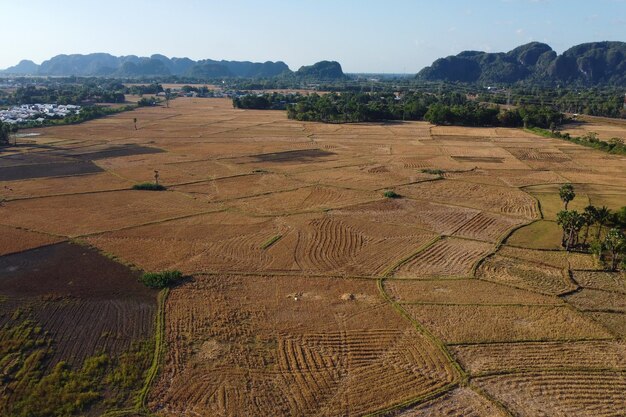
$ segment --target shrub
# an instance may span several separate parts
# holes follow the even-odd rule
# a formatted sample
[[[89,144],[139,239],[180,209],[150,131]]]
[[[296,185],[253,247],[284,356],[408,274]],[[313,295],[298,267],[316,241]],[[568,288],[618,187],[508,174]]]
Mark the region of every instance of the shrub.
[[[427,174],[436,175],[442,176],[445,172],[444,170],[438,169],[423,169],[422,172]]]
[[[175,270],[166,271],[149,273],[144,273],[141,278],[141,282],[145,285],[150,288],[159,289],[171,286],[182,279],[183,275],[181,271]]]
[[[385,191],[383,195],[387,198],[400,198],[401,196],[394,191],[392,190],[387,190],[389,191]]]
[[[133,185],[132,189],[135,190],[160,191],[163,191],[167,189],[166,187],[160,184],[153,183],[149,182],[144,182],[146,183],[142,183]]]

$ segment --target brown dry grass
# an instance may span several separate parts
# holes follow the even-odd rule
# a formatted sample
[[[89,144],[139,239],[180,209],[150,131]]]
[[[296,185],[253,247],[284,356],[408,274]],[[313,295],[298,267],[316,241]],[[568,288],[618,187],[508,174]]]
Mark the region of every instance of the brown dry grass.
[[[171,192],[126,191],[116,191],[112,192],[74,195],[25,200],[18,200],[5,203],[7,210],[1,222],[18,227],[27,227],[32,229],[65,236],[73,236],[115,229],[182,216],[209,210],[208,206],[180,194]]]
[[[433,305],[410,305],[405,307],[414,318],[429,328],[439,337],[447,343],[458,344],[494,342],[567,340],[608,338],[612,336],[599,325],[565,307],[545,306],[497,306]]]
[[[459,417],[505,417],[507,414],[485,398],[469,388],[459,388],[432,401],[417,406],[401,413],[397,416],[404,417],[425,417],[436,416]]]
[[[0,256],[12,253],[15,253],[42,246],[59,242],[64,239],[61,238],[17,228],[1,225],[0,226]]]
[[[588,289],[583,289],[575,293],[567,296],[567,301],[581,311],[600,311],[619,312],[626,313],[626,294],[617,292],[609,292],[604,290]]]
[[[539,214],[534,199],[525,193],[516,189],[455,181],[446,180],[440,181],[427,182],[399,188],[398,193],[422,200],[432,200],[444,203],[449,203],[499,213],[531,219],[537,218]]]
[[[528,291],[474,279],[454,280],[420,281],[396,280],[385,280],[384,287],[391,297],[401,303],[448,304],[556,304],[563,303],[556,297],[550,297]]]
[[[479,266],[476,272],[477,277],[489,281],[513,286],[544,294],[553,295],[563,294],[576,289],[576,285],[570,280],[565,270],[545,265],[499,255],[495,255],[488,258]]]
[[[220,275],[200,277],[172,292],[167,302],[166,338],[169,347],[162,374],[151,396],[151,406],[163,415],[194,414],[264,416],[286,414],[361,415],[431,392],[454,380],[455,376],[440,351],[381,300],[374,282],[296,277],[265,277]]]
[[[587,341],[577,342],[570,341],[566,342],[512,343],[455,346],[451,348],[455,356],[465,369],[472,374],[477,374],[525,371],[534,370],[545,370],[581,368],[598,370],[609,369],[626,370],[626,346],[623,342],[605,341]]]
[[[593,417],[618,416],[626,414],[626,401],[624,401],[624,392],[626,392],[626,373],[612,372],[585,373],[580,372],[555,372],[551,373],[527,373],[481,378],[476,380],[476,384],[503,402],[505,406],[518,416],[527,417],[567,416],[584,417]]]
[[[448,238],[442,239],[420,252],[414,257],[402,265],[394,272],[394,276],[400,278],[425,278],[435,276],[466,276],[470,273],[473,266],[480,258],[484,256],[492,249],[492,245],[478,241],[463,239]]]
[[[615,272],[614,273],[601,271],[573,271],[573,276],[576,282],[583,287],[621,293],[626,294],[626,277],[622,274]]]
[[[558,268],[585,269],[596,269],[597,265],[592,256],[592,255],[580,253],[568,253],[564,251],[541,250],[518,248],[517,247],[503,246],[498,252],[500,255],[543,264]]]
[[[623,342],[573,340],[626,337],[626,316],[623,312],[623,282],[611,274],[584,271],[597,268],[591,256],[505,246],[479,266],[475,280],[472,267],[512,228],[540,217],[533,194],[539,198],[548,219],[562,207],[556,193],[559,183],[574,182],[578,196],[570,206],[578,209],[590,202],[615,208],[625,205],[626,165],[622,158],[514,129],[435,127],[423,122],[343,124],[335,125],[287,120],[284,112],[233,110],[231,100],[182,98],[171,101],[170,107],[143,108],[79,125],[37,129],[43,134],[20,146],[16,153],[46,153],[40,145],[55,147],[57,153],[75,155],[121,145],[149,146],[165,152],[98,159],[95,163],[108,172],[98,174],[0,183],[0,198],[50,197],[10,201],[0,208],[0,254],[43,245],[57,240],[15,226],[69,236],[96,233],[86,239],[100,249],[147,270],[178,268],[186,273],[214,272],[174,289],[167,305],[167,340],[163,372],[151,396],[151,409],[161,415],[359,415],[417,400],[409,415],[498,415],[499,411],[477,391],[446,385],[457,380],[452,361],[440,351],[437,337],[448,343],[499,342],[493,345],[452,347],[457,358],[473,373],[518,371],[526,367],[542,370],[512,383],[484,382],[488,392],[516,413],[529,401],[529,415],[572,413],[589,405],[601,415],[616,398],[614,387],[594,383],[601,362],[619,369]],[[528,247],[554,247],[555,228],[546,234],[543,221],[518,231],[508,241]],[[356,281],[347,277],[381,278],[399,265],[394,274],[419,280],[385,280],[384,290],[418,322],[412,323],[399,315],[377,291],[374,280]],[[109,191],[152,179],[156,169],[169,192]],[[550,369],[575,369],[580,377],[562,382],[543,378]],[[568,305],[554,295],[577,289],[566,273],[571,268],[577,283],[587,288],[566,298]],[[577,382],[593,391],[588,396],[564,385]],[[382,190],[392,188],[405,198],[382,199]],[[418,403],[438,389],[451,389],[425,404]],[[11,166],[21,156],[2,157],[0,166]],[[436,339],[425,338],[413,325],[424,326]],[[422,169],[445,169],[442,180]],[[88,193],[80,195],[49,197],[57,193]],[[578,313],[572,306],[591,311]],[[425,249],[438,235],[441,239]]]

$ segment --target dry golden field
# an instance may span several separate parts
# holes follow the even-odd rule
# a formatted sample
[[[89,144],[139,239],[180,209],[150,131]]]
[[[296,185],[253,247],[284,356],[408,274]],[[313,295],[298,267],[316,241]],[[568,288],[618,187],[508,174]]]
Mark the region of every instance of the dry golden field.
[[[604,272],[591,255],[563,252],[555,216],[561,208],[558,185],[572,181],[578,195],[570,206],[580,210],[590,203],[616,209],[626,205],[626,159],[514,129],[439,127],[420,122],[338,125],[289,121],[283,111],[234,110],[228,99],[177,98],[168,107],[144,108],[77,125],[46,128],[0,155],[0,261],[29,250],[68,241],[94,247],[111,258],[145,271],[180,270],[189,277],[170,291],[157,314],[158,373],[146,380],[141,404],[155,416],[351,416],[374,415],[424,416],[626,416],[626,281],[623,274]],[[156,170],[166,192],[131,190],[131,185],[153,180]],[[64,352],[76,352],[84,341],[76,336],[63,341]],[[15,300],[0,290],[0,311],[13,311]],[[621,128],[596,120],[601,136]],[[19,265],[0,269],[0,281],[14,272]],[[7,403],[4,382],[0,381],[0,407]],[[58,301],[54,294],[45,294],[46,308]],[[119,336],[120,346],[134,339],[132,334]],[[394,190],[401,198],[384,198],[387,190]],[[12,369],[0,357],[0,372]],[[0,314],[0,323],[10,323],[9,316]]]

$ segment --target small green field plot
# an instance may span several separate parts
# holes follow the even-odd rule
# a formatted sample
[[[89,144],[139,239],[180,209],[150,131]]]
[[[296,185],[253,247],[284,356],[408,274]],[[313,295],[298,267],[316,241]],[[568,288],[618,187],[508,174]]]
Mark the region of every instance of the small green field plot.
[[[542,214],[544,219],[549,220],[556,220],[556,216],[558,212],[564,209],[564,204],[561,200],[558,193],[559,185],[557,184],[550,185],[545,185],[526,187],[524,190],[532,195],[539,200]],[[574,186],[576,194],[575,198],[568,203],[568,210],[577,210],[578,212],[582,212],[586,206],[590,205],[589,197]]]
[[[562,230],[555,222],[551,221],[541,220],[520,228],[515,231],[506,241],[508,245],[528,248],[533,249],[561,249],[561,244]]]

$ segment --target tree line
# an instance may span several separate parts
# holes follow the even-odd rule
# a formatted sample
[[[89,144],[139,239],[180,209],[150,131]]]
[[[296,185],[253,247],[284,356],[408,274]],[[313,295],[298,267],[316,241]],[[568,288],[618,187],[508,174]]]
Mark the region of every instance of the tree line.
[[[289,118],[302,121],[317,121],[329,123],[370,122],[389,120],[424,120],[434,124],[442,125],[523,127],[533,126],[547,128],[553,128],[562,123],[564,116],[560,113],[547,106],[530,105],[508,110],[504,110],[497,106],[484,105],[468,99],[464,94],[451,92],[439,95],[420,92],[413,92],[400,95],[395,93],[359,93],[345,92],[340,94],[335,93],[302,95],[285,95],[277,94],[247,95],[233,99],[233,105],[238,108],[250,108],[257,109],[280,108],[278,104],[285,106]]]

